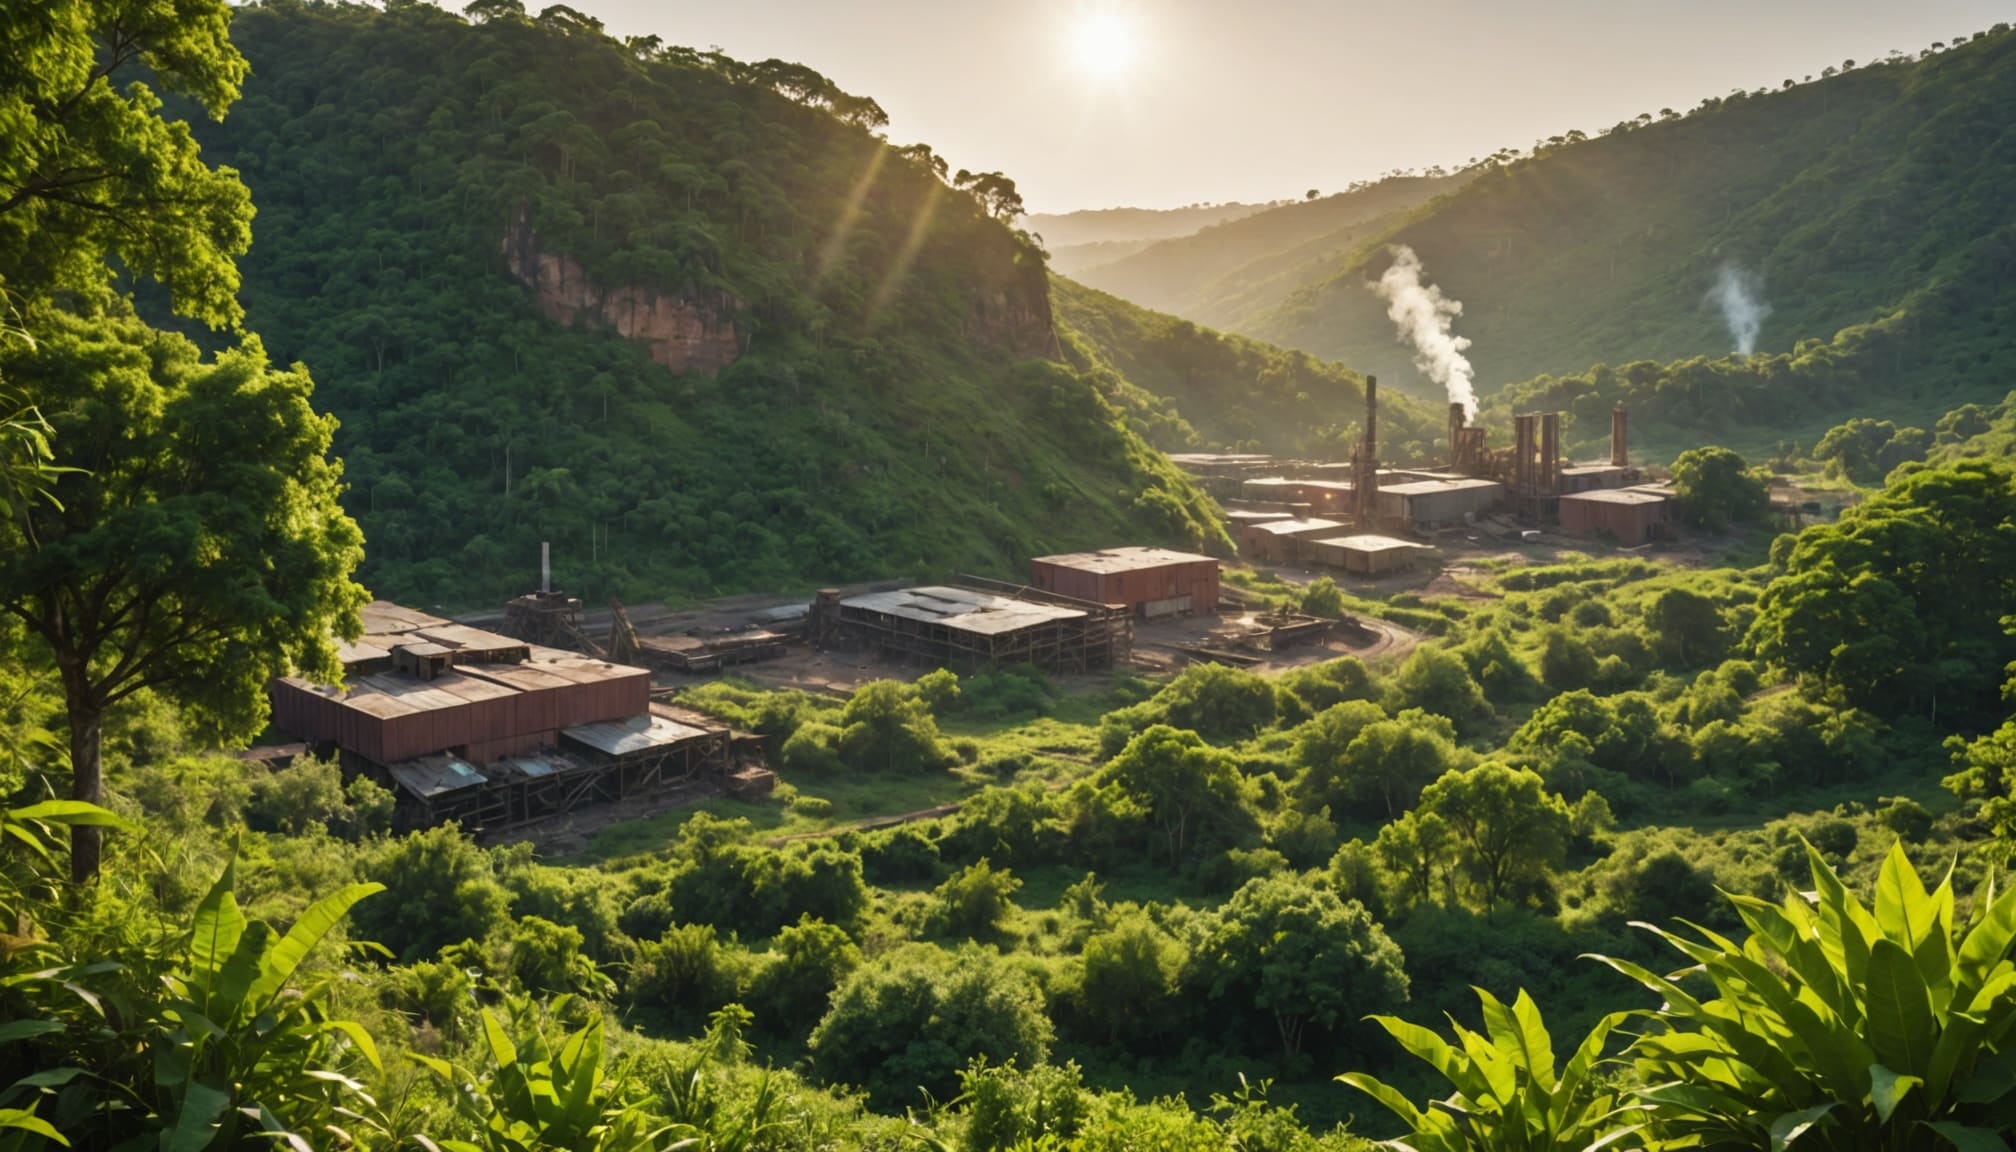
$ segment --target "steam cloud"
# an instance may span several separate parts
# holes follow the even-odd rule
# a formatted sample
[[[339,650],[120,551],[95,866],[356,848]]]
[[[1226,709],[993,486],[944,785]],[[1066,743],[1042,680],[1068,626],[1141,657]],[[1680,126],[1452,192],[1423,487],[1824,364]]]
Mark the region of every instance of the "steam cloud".
[[[1462,302],[1445,297],[1437,286],[1423,286],[1421,260],[1411,247],[1402,244],[1395,249],[1394,261],[1373,289],[1388,305],[1388,316],[1395,323],[1399,338],[1413,347],[1415,367],[1444,387],[1451,403],[1462,403],[1466,417],[1474,418],[1477,406],[1473,367],[1463,352],[1472,342],[1451,332],[1454,319],[1463,313]]]
[[[1705,298],[1719,308],[1722,313],[1737,353],[1747,355],[1754,352],[1762,324],[1771,312],[1771,306],[1762,299],[1762,276],[1729,262],[1720,268],[1715,284]]]

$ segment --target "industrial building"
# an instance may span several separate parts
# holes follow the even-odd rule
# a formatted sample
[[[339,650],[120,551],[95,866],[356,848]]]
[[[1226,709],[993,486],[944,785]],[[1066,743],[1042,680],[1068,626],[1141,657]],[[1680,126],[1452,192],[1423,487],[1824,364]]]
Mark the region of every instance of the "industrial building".
[[[1247,525],[1242,531],[1241,550],[1243,555],[1258,562],[1280,564],[1298,561],[1297,542],[1303,539],[1337,535],[1348,527],[1341,521],[1313,517]]]
[[[1303,558],[1312,565],[1334,568],[1356,575],[1378,576],[1411,568],[1419,561],[1433,554],[1434,549],[1427,545],[1383,535],[1361,534],[1303,541],[1300,546]]]
[[[1378,493],[1378,522],[1399,525],[1418,532],[1426,532],[1463,523],[1488,511],[1504,499],[1505,487],[1495,480],[1480,478],[1462,478],[1418,481],[1382,488]]]
[[[1664,535],[1669,500],[1663,493],[1634,488],[1630,489],[1604,489],[1564,495],[1558,501],[1559,524],[1563,532],[1573,534],[1607,534],[1625,546],[1636,546]]]
[[[842,597],[838,590],[821,590],[808,619],[808,638],[819,648],[865,648],[887,657],[959,669],[1026,663],[1051,672],[1085,672],[1109,667],[1127,658],[1132,642],[1132,614],[1124,607],[1083,600],[1039,589],[962,576],[960,586],[928,586]]]
[[[288,676],[270,684],[274,725],[324,754],[334,754],[349,772],[367,774],[395,790],[398,826],[412,828],[458,819],[474,829],[492,830],[571,810],[583,804],[617,800],[730,768],[731,733],[705,719],[653,705],[649,671],[526,643],[383,602],[363,609],[364,637],[341,646],[346,682],[334,687]]]
[[[1215,614],[1219,597],[1219,562],[1213,557],[1158,548],[1129,546],[1098,551],[1040,557],[1031,561],[1032,583],[1038,589],[1096,603],[1121,606],[1143,619],[1190,613]]]
[[[1636,478],[1635,470],[1605,463],[1566,466],[1560,470],[1559,491],[1562,495],[1605,489],[1619,489],[1627,486]]]

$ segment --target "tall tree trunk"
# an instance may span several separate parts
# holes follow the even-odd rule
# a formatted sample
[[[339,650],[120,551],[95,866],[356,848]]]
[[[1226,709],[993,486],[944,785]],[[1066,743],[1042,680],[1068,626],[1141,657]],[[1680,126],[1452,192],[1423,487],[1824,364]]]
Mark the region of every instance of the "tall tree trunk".
[[[71,692],[68,708],[70,727],[70,749],[73,779],[72,799],[100,805],[103,800],[101,751],[102,709],[81,699],[81,693]],[[101,863],[102,828],[78,825],[70,828],[72,881],[81,885],[96,878]]]

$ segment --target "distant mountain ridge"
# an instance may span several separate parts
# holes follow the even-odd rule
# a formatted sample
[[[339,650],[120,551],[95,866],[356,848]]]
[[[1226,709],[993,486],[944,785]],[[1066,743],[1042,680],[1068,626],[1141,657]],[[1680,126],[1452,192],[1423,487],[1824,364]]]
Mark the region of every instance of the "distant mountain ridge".
[[[1756,277],[1765,307],[1758,351],[1791,354],[1799,344],[1910,312],[1906,333],[1940,331],[1939,342],[1884,341],[1888,364],[1864,366],[1854,386],[1832,395],[1849,403],[1872,388],[1924,392],[1926,405],[1968,398],[1998,399],[2016,365],[2016,333],[2006,324],[2016,292],[2016,271],[2002,256],[2016,178],[2016,38],[2005,25],[1921,58],[1898,57],[1777,90],[1709,100],[1685,117],[1641,117],[1597,138],[1561,137],[1532,157],[1495,169],[1367,237],[1319,284],[1302,289],[1268,314],[1241,318],[1238,330],[1350,364],[1428,392],[1369,285],[1385,269],[1393,243],[1413,246],[1433,281],[1465,306],[1455,330],[1473,342],[1468,352],[1485,392],[1550,373],[1579,373],[1592,364],[1682,360],[1730,353],[1733,336],[1710,292],[1727,268]]]
[[[1021,226],[1041,236],[1050,249],[1109,242],[1143,242],[1186,236],[1209,226],[1267,210],[1273,205],[1230,202],[1222,204],[1203,204],[1173,209],[1148,209],[1125,207],[1080,210],[1066,213],[1031,214],[1022,218]]]
[[[1377,233],[1432,198],[1463,186],[1475,173],[1392,177],[1336,195],[1285,204],[1211,225],[1192,234],[1155,243],[1113,261],[1085,267],[1075,275],[1087,285],[1155,309],[1214,326],[1237,328],[1274,308],[1296,290],[1329,277],[1334,262],[1347,256],[1369,235]]]

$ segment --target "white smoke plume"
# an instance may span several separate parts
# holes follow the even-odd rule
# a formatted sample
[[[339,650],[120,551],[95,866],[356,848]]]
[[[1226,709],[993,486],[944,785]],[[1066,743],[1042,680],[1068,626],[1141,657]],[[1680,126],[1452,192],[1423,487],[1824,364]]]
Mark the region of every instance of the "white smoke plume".
[[[1394,249],[1394,261],[1373,289],[1388,305],[1388,315],[1396,326],[1399,338],[1413,348],[1415,367],[1445,388],[1450,402],[1462,404],[1467,417],[1474,418],[1477,406],[1473,367],[1464,352],[1472,342],[1451,332],[1454,320],[1463,313],[1462,302],[1445,297],[1437,286],[1422,284],[1422,263],[1412,248],[1403,244]]]
[[[1720,267],[1715,284],[1706,295],[1706,299],[1721,311],[1737,353],[1747,355],[1754,353],[1762,324],[1773,309],[1762,299],[1762,277],[1732,262]]]

